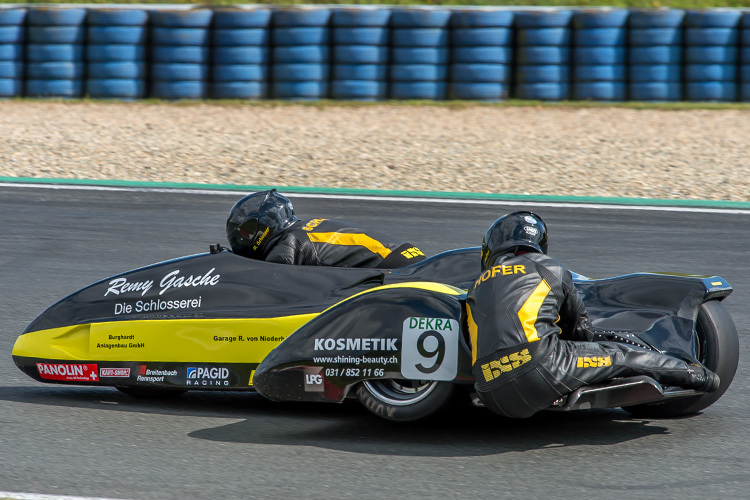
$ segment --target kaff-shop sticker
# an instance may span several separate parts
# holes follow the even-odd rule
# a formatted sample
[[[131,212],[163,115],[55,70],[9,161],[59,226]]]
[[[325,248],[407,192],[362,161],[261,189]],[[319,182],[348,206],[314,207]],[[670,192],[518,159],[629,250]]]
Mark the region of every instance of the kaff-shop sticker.
[[[454,379],[457,373],[459,324],[456,320],[444,318],[431,318],[409,317],[403,323],[401,362],[401,373],[404,378],[415,380],[430,380],[449,381]]]
[[[99,377],[113,377],[126,378],[130,377],[130,368],[126,367],[116,367],[108,368],[102,367],[99,371]]]

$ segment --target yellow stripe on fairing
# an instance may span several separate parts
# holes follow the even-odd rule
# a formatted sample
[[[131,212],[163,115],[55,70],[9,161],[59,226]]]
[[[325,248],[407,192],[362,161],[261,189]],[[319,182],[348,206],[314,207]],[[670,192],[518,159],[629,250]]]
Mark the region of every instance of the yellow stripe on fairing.
[[[366,294],[387,289],[406,288],[420,289],[443,294],[457,296],[465,295],[465,291],[450,285],[434,282],[418,282],[414,282],[394,283],[380,286],[357,293],[338,303],[331,306],[323,312],[325,312],[337,306],[355,298]]]
[[[194,361],[224,363],[259,363],[288,336],[321,313],[306,314],[272,318],[175,319],[118,321],[69,326],[30,332],[19,336],[13,348],[13,356],[72,361],[90,360],[105,361],[182,362]],[[461,296],[464,291],[449,285],[431,282],[407,282],[386,285],[363,291],[328,307],[326,311],[355,297],[380,290],[395,288],[415,288],[448,295]]]
[[[387,257],[392,251],[378,241],[364,234],[346,233],[331,232],[327,233],[306,233],[311,242],[318,243],[327,243],[336,245],[353,246],[362,246],[374,253],[378,254],[383,258]]]
[[[475,322],[471,313],[471,309],[468,305],[466,306],[468,327],[470,338],[471,343],[472,365],[476,363],[477,355],[477,349],[478,327]]]
[[[539,311],[544,300],[552,289],[543,278],[541,283],[536,287],[529,297],[524,303],[518,313],[518,317],[524,330],[527,340],[530,342],[540,340],[535,325]]]
[[[62,327],[26,333],[18,338],[13,349],[14,356],[61,360],[131,361],[152,362],[181,362],[194,361],[224,363],[259,363],[287,337],[304,324],[316,317],[318,313],[276,318],[228,319],[183,319],[120,321]]]

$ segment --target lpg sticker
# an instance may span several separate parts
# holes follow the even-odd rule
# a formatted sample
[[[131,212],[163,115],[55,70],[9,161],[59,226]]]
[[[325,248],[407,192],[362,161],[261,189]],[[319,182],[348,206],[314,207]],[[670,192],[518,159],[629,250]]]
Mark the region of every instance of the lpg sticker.
[[[449,381],[454,379],[457,373],[459,324],[456,320],[444,318],[428,318],[410,317],[403,322],[401,365],[401,373],[404,378],[415,380],[434,380]]]
[[[304,388],[305,392],[324,392],[324,384],[322,372],[322,368],[312,367],[308,367],[304,369]]]

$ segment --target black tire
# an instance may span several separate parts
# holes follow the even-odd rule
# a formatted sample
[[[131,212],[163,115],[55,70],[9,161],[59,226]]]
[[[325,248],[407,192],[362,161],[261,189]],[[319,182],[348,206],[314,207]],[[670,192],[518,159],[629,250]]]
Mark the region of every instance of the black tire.
[[[92,98],[106,98],[138,99],[144,97],[146,85],[144,79],[124,78],[92,78],[86,80],[85,94]]]
[[[141,9],[113,9],[102,8],[100,9],[92,9],[87,11],[86,22],[89,26],[103,26],[107,27],[116,26],[144,26],[148,23],[149,11]]]
[[[153,98],[174,100],[185,99],[203,99],[207,93],[208,85],[206,81],[175,80],[177,81],[151,81],[151,94]]]
[[[370,411],[376,415],[387,420],[404,422],[418,420],[433,414],[441,409],[449,400],[454,390],[454,384],[447,382],[398,380],[394,379],[367,380],[359,384],[356,389],[356,395],[362,404]]]
[[[284,9],[279,9],[274,11],[271,20],[274,27],[300,27],[311,26],[318,27],[323,26],[327,27],[331,14],[331,10],[327,8],[307,7],[297,8],[292,7]]]
[[[23,84],[23,80],[19,78],[0,78],[0,97],[16,97],[22,95]]]
[[[733,321],[719,301],[711,300],[702,304],[697,318],[695,333],[697,344],[697,359],[720,376],[720,386],[718,390],[712,393],[706,393],[694,397],[649,404],[639,405],[623,408],[636,417],[674,417],[693,414],[706,408],[718,400],[726,391],[730,385],[735,375],[739,360],[739,345],[738,334]]]
[[[387,27],[389,23],[391,12],[387,9],[370,9],[348,8],[345,7],[333,9],[331,15],[331,24],[335,27],[345,26],[350,27]]]
[[[446,84],[441,81],[405,81],[407,82],[392,81],[390,88],[390,98],[401,100],[444,100],[446,95]]]
[[[387,92],[387,83],[383,81],[349,80],[332,80],[331,85],[331,97],[335,99],[384,99]]]
[[[152,26],[172,28],[210,28],[213,11],[210,9],[206,9],[198,8],[187,10],[149,10],[149,21]]]
[[[116,386],[116,389],[129,396],[141,399],[168,399],[177,397],[187,392],[187,390],[179,389],[167,389],[146,387]]]
[[[83,80],[79,79],[58,79],[54,80],[38,79],[27,79],[25,82],[25,95],[28,97],[65,97],[72,98],[81,96],[83,88]]]
[[[28,25],[35,26],[65,26],[82,25],[85,21],[87,10],[84,8],[60,8],[41,7],[29,9],[26,18]]]
[[[213,27],[219,29],[236,29],[259,28],[268,28],[272,15],[272,10],[263,7],[251,9],[243,9],[228,7],[224,7],[213,11]]]
[[[8,61],[0,60],[0,79],[19,79],[23,78],[23,63],[18,61]]]
[[[391,11],[391,26],[395,28],[448,28],[452,15],[452,11],[444,9],[432,9],[410,8],[396,8]]]
[[[522,11],[517,13],[515,17],[515,22],[517,27],[523,29],[551,28],[562,27],[568,27],[573,15],[573,10],[538,10],[534,11]]]

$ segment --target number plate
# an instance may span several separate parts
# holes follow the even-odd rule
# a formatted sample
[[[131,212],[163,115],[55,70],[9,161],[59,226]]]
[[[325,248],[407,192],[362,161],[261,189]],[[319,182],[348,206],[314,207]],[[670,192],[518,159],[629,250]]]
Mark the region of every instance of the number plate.
[[[404,378],[415,380],[432,380],[449,381],[454,379],[457,373],[459,322],[455,320],[444,318],[426,318],[410,317],[405,320],[403,324],[401,362],[401,373]]]

